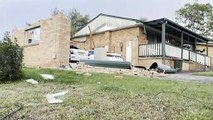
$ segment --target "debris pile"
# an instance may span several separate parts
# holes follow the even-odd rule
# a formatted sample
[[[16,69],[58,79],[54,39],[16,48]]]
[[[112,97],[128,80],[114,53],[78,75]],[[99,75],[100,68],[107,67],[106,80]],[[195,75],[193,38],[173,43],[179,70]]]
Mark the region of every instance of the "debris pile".
[[[160,73],[155,70],[157,69],[147,69],[144,67],[138,66],[140,67],[136,66],[138,67],[133,67],[130,69],[111,68],[99,67],[95,67],[87,65],[82,62],[78,62],[80,63],[74,63],[70,64],[71,70],[76,71],[76,74],[81,74],[87,76],[91,76],[92,74],[90,73],[103,73],[116,74],[116,77],[114,78],[122,78],[119,76],[126,75],[141,76],[141,77],[143,76],[152,78],[155,77],[166,77],[166,74],[163,72]]]
[[[56,97],[62,96],[68,93],[68,90],[63,92],[52,94],[47,94],[46,96],[48,103],[52,104],[55,103],[63,103],[63,100],[62,100]],[[41,75],[43,79],[48,80],[53,80],[54,78],[54,76],[49,74],[39,74]],[[33,85],[37,85],[38,83],[39,82],[35,80],[31,78],[32,79],[28,79],[25,81]],[[90,76],[92,75],[90,73],[86,73],[83,75]],[[82,74],[85,72],[80,72],[77,74]]]

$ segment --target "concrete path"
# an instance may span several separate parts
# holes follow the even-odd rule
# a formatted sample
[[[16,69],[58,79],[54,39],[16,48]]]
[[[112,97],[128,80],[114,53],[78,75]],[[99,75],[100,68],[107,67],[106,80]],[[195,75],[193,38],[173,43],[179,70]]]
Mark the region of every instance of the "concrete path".
[[[213,83],[213,77],[202,76],[192,75],[192,73],[178,73],[176,74],[168,74],[167,77],[168,79],[177,80],[186,81],[184,80],[197,82],[208,83]]]

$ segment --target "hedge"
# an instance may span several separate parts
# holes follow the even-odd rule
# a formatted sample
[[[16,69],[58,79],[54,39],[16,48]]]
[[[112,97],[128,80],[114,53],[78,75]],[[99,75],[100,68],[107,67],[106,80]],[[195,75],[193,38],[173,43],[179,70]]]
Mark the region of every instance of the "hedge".
[[[0,41],[0,81],[18,80],[19,79],[22,77],[22,68],[23,54],[23,50],[18,44],[14,43],[9,40],[5,41]]]

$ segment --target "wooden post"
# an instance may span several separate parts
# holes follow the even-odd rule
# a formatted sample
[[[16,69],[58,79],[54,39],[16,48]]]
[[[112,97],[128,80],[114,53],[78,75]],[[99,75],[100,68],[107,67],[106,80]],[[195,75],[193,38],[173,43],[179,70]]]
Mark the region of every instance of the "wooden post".
[[[181,58],[183,61],[183,32],[181,32]]]
[[[206,56],[208,56],[208,42],[206,42]]]
[[[206,65],[207,67],[206,62],[206,57],[208,57],[204,55],[204,71],[206,71]]]
[[[166,25],[165,21],[162,25],[162,35],[161,33],[162,37],[161,35],[162,39],[162,53],[163,59],[162,63],[165,64],[166,55],[165,50],[165,44],[166,34],[165,36],[166,29]]]
[[[90,34],[90,50],[94,49],[95,48],[95,44],[93,38],[92,32],[90,26],[88,26]],[[93,46],[92,47],[92,45],[93,45]]]
[[[195,54],[196,52],[195,56],[195,60],[197,63],[197,38],[195,38]]]
[[[181,31],[181,60],[182,60],[181,65],[181,69],[182,71],[183,61],[183,31]]]

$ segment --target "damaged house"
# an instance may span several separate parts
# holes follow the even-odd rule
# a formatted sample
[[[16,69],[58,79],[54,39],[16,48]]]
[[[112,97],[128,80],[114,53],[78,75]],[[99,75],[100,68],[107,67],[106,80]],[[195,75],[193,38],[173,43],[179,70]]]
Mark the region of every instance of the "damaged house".
[[[29,24],[29,25],[23,28],[18,29],[14,29],[12,32],[12,40],[22,46],[24,51],[24,58],[23,62],[25,66],[32,67],[41,67],[50,68],[48,67],[54,68],[58,67],[62,65],[66,65],[69,64],[69,55],[70,33],[70,24],[67,19],[66,16],[60,14],[51,17],[47,19],[41,20],[33,24]]]
[[[100,14],[93,19],[85,26],[77,32],[71,40],[71,45],[75,45],[81,49],[90,50],[98,47],[102,47],[106,48],[108,52],[112,52],[121,54],[124,60],[131,62],[132,65],[136,66],[140,66],[149,67],[153,62],[162,63],[181,70],[186,71],[197,70],[210,69],[212,63],[211,58],[208,53],[209,46],[208,45],[209,39],[199,35],[181,26],[172,21],[165,18],[145,22],[141,22],[140,20],[128,18],[109,15],[104,14]],[[206,52],[197,52],[203,50]]]
[[[211,57],[213,57],[213,46],[209,44],[209,39],[199,35],[179,25],[172,21],[165,18],[145,22],[135,19],[102,14],[100,14],[89,22],[89,23],[82,28],[70,39],[70,28],[71,28],[66,16],[59,14],[43,20],[39,20],[38,22],[19,29],[14,29],[12,33],[12,40],[24,48],[24,65],[30,67],[57,67],[69,64],[70,45],[74,45],[81,49],[87,50],[91,50],[95,48],[106,48],[108,52],[121,54],[123,59],[129,62],[134,66],[143,66],[148,68],[154,62],[161,63],[184,71],[199,70],[210,69],[213,62],[212,63]]]

